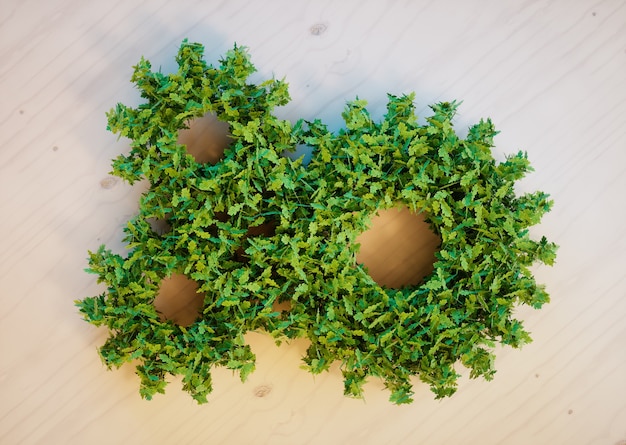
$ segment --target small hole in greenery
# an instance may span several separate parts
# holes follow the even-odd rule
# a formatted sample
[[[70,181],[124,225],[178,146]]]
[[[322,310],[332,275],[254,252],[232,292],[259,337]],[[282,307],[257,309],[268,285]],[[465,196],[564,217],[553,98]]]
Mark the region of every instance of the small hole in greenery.
[[[250,238],[266,237],[270,237],[274,236],[277,225],[278,227],[278,223],[275,219],[270,219],[270,220],[258,225],[250,226],[248,227],[244,236],[244,242],[242,243],[244,246],[238,248],[235,254],[235,259],[240,262],[248,264],[250,259],[245,250],[246,240]]]
[[[199,316],[201,312],[204,300],[204,294],[198,292],[198,283],[190,279],[183,274],[175,273],[171,277],[163,279],[160,285],[158,293],[153,303],[157,312],[161,315],[163,320],[169,320],[180,326],[186,327],[191,325]]]
[[[229,146],[232,141],[230,137],[229,127],[228,123],[218,120],[215,114],[208,113],[202,117],[194,119],[189,122],[189,128],[179,131],[178,143],[186,146],[188,154],[191,154],[198,163],[208,163],[214,165],[223,157],[225,149]]]
[[[288,301],[278,301],[278,300],[274,302],[272,307],[275,312],[288,314],[292,307],[290,302]]]
[[[172,228],[169,222],[164,218],[159,218],[149,217],[151,218],[146,218],[146,222],[150,225],[151,230],[158,235],[162,236],[170,232]]]
[[[389,288],[401,288],[407,286],[414,286],[420,284],[424,278],[432,272],[435,259],[435,254],[441,243],[441,239],[433,232],[425,221],[422,214],[414,214],[405,207],[398,207],[380,211],[371,219],[371,227],[357,237],[356,241],[360,246],[356,262],[365,266],[370,276],[380,285]]]
[[[282,155],[287,157],[292,160],[295,161],[300,158],[302,158],[302,163],[305,167],[310,163],[313,153],[313,149],[310,145],[302,144],[297,144],[293,151],[287,150],[283,151]]]

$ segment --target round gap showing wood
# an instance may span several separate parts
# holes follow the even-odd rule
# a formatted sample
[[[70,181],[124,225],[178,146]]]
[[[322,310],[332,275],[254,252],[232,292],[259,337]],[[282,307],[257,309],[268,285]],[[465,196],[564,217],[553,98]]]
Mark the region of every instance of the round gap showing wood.
[[[290,301],[279,301],[278,299],[273,303],[272,307],[275,312],[282,313],[284,312],[287,313],[290,311],[292,306]]]
[[[198,283],[181,274],[172,274],[172,276],[163,280],[160,287],[158,294],[153,303],[156,309],[161,315],[163,319],[171,321],[180,326],[186,327],[194,323],[201,313],[204,302],[204,294],[198,292]]]
[[[398,207],[381,211],[373,217],[371,227],[357,237],[356,243],[360,244],[360,249],[356,259],[358,264],[363,264],[372,278],[381,286],[398,289],[407,286],[414,286],[420,284],[424,278],[434,270],[435,254],[441,244],[441,238],[433,232],[425,221],[422,214],[414,214],[406,207]]]
[[[310,162],[313,155],[314,149],[312,146],[304,144],[299,144],[295,146],[293,151],[285,150],[282,153],[282,155],[294,161],[302,157],[302,165],[307,166]]]
[[[178,137],[178,143],[186,146],[189,154],[191,154],[198,163],[205,163],[216,164],[223,156],[225,148],[230,145],[231,141],[228,123],[218,120],[215,114],[208,113],[202,117],[194,119],[189,123],[189,128],[181,130]]]
[[[150,226],[151,230],[157,234],[157,235],[162,236],[170,232],[172,228],[167,219],[163,218],[155,218],[151,217],[146,219],[146,220]]]
[[[275,235],[275,230],[278,225],[278,222],[274,220],[269,220],[260,225],[248,227],[245,238],[264,237],[271,237]],[[249,263],[249,256],[245,252],[245,248],[240,246],[235,253],[235,259],[240,262],[245,263]]]

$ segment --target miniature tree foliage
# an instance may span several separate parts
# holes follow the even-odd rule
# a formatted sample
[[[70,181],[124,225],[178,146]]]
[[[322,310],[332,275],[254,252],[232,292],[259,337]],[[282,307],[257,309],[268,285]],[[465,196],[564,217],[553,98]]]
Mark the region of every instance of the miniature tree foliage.
[[[521,304],[539,308],[550,300],[543,286],[537,284],[529,268],[535,261],[553,265],[557,246],[544,238],[531,240],[529,231],[553,205],[542,191],[516,196],[513,185],[532,168],[522,151],[497,164],[490,152],[496,132],[491,120],[480,120],[462,140],[451,125],[458,105],[454,102],[435,103],[425,125],[418,124],[412,95],[388,96],[387,112],[379,123],[372,120],[362,99],[349,102],[342,114],[346,127],[332,133],[321,120],[291,122],[277,118],[272,111],[290,100],[286,82],[273,79],[256,84],[247,79],[255,70],[245,48],[234,46],[215,67],[205,62],[202,45],[183,41],[177,56],[178,71],[169,75],[154,71],[144,58],[135,67],[132,78],[145,101],[135,108],[119,104],[107,114],[109,130],[132,141],[130,152],[114,160],[112,173],[131,183],[147,178],[149,187],[140,200],[138,213],[125,227],[126,256],[115,254],[103,246],[89,254],[89,271],[107,286],[104,293],[75,302],[85,319],[94,325],[107,327],[111,335],[99,351],[108,368],[136,360],[142,397],[164,392],[168,374],[181,375],[184,389],[201,404],[212,390],[211,369],[218,365],[237,371],[243,381],[255,368],[255,356],[243,338],[248,331],[266,331],[278,341],[306,337],[310,342],[302,367],[315,374],[328,370],[331,363],[339,360],[347,396],[362,397],[364,381],[371,376],[383,379],[393,403],[411,403],[413,375],[429,385],[437,398],[453,395],[457,387],[457,363],[468,367],[472,378],[492,379],[495,372],[493,347],[498,343],[518,347],[531,340],[521,321],[514,318],[514,309]],[[381,288],[355,260],[359,247],[354,240],[368,227],[369,219],[379,211],[401,204],[424,214],[431,228],[442,240],[433,271],[420,285],[395,289]],[[181,326],[160,316],[153,304],[162,280],[178,272],[197,282],[205,297],[201,315],[188,327]],[[179,131],[208,112],[229,124],[232,142],[216,165],[198,163],[177,141]],[[314,149],[309,165],[282,155],[304,143]],[[150,219],[166,220],[171,230],[159,235],[151,228]],[[274,309],[276,302],[289,302],[289,309],[281,312]],[[263,235],[253,234],[256,227],[270,227]]]

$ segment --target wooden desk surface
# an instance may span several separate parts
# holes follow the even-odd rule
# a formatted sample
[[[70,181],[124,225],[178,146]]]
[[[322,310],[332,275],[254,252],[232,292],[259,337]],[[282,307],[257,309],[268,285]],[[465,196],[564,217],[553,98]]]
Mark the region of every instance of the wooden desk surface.
[[[3,0],[0,12],[0,444],[431,444],[626,444],[626,16],[626,2],[621,0],[315,1],[151,1]],[[216,369],[210,404],[197,406],[174,379],[165,395],[148,402],[140,399],[133,366],[107,373],[95,352],[107,333],[81,321],[72,300],[102,292],[94,277],[84,273],[87,251],[103,243],[122,252],[121,227],[136,210],[141,186],[132,187],[108,175],[111,159],[129,146],[106,131],[105,113],[117,102],[138,103],[138,96],[128,79],[142,54],[166,72],[174,66],[173,56],[183,38],[205,43],[207,59],[213,62],[236,42],[249,47],[260,76],[287,77],[293,101],[278,112],[287,119],[320,117],[338,129],[344,102],[358,96],[368,100],[374,117],[382,116],[387,93],[416,92],[419,113],[428,114],[427,104],[442,100],[464,100],[456,124],[460,132],[483,117],[491,117],[501,132],[496,139],[496,156],[525,149],[536,170],[520,184],[520,191],[545,189],[557,203],[536,230],[561,246],[556,267],[536,267],[536,278],[547,285],[553,302],[540,311],[519,310],[535,341],[521,350],[504,349],[498,354],[496,379],[490,383],[463,378],[457,395],[436,402],[427,387],[416,383],[416,403],[399,407],[390,405],[379,381],[368,382],[365,401],[343,398],[339,368],[315,378],[298,368],[305,342],[277,347],[260,332],[247,336],[258,357],[257,370],[244,385],[227,370]]]

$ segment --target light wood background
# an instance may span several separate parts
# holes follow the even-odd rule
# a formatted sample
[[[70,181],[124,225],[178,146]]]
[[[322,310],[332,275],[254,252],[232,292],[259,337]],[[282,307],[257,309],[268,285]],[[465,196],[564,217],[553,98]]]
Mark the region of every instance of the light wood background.
[[[16,444],[569,444],[624,445],[626,438],[626,3],[622,0],[519,0],[307,1],[0,0],[0,444]],[[321,117],[338,130],[344,102],[358,96],[369,101],[373,117],[383,116],[387,93],[416,92],[420,115],[427,115],[429,102],[463,99],[456,125],[461,133],[482,117],[491,117],[501,132],[496,139],[498,159],[521,148],[527,151],[536,171],[520,183],[519,191],[546,190],[557,204],[534,231],[561,245],[555,267],[536,267],[536,278],[547,285],[553,302],[540,311],[519,309],[535,341],[521,350],[499,350],[494,382],[463,378],[456,396],[436,402],[427,387],[416,382],[416,402],[408,406],[392,406],[380,381],[368,382],[365,401],[343,398],[339,369],[314,378],[298,367],[305,341],[277,347],[261,332],[247,336],[258,357],[257,370],[244,385],[227,370],[216,369],[210,404],[197,406],[174,378],[166,393],[150,402],[140,399],[132,365],[108,373],[96,354],[107,333],[82,321],[72,301],[102,292],[94,277],[85,273],[87,251],[103,243],[122,253],[121,227],[136,210],[142,184],[132,187],[108,175],[111,159],[129,146],[106,131],[105,113],[118,102],[137,104],[140,98],[129,81],[133,66],[143,54],[165,72],[174,69],[174,55],[184,37],[206,44],[207,59],[213,62],[236,42],[249,47],[261,77],[287,77],[293,101],[278,112],[288,119]]]

